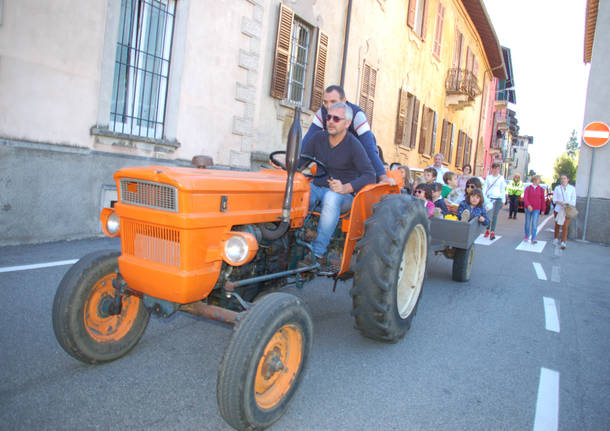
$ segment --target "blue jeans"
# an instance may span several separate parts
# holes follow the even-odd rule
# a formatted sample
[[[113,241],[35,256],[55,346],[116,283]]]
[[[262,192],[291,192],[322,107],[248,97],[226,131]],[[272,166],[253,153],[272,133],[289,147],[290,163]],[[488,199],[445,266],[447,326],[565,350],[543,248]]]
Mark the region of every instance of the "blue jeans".
[[[531,241],[535,240],[537,232],[537,227],[538,219],[540,214],[540,210],[534,210],[530,211],[525,207],[525,236],[529,238],[530,236],[530,230],[531,232]]]
[[[492,198],[493,204],[491,220],[490,229],[492,232],[495,231],[498,215],[501,209],[503,204],[502,202],[503,202],[502,198]]]
[[[330,239],[336,228],[341,213],[348,211],[351,207],[352,202],[355,197],[351,194],[341,194],[334,192],[327,187],[319,187],[311,182],[310,207],[311,210],[320,209],[320,217],[317,229],[317,237],[312,243],[313,250],[316,257],[323,257],[326,252]]]

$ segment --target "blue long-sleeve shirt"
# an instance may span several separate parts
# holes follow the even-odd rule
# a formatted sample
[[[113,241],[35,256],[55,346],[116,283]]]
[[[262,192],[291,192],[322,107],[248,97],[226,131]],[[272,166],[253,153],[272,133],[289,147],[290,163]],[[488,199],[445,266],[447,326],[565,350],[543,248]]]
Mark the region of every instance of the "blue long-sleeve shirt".
[[[320,187],[329,187],[328,180],[331,177],[339,180],[344,184],[351,183],[355,194],[363,187],[368,184],[375,183],[375,172],[362,146],[356,138],[351,134],[347,133],[342,141],[334,147],[330,145],[328,132],[324,131],[319,131],[310,138],[305,144],[302,153],[311,156],[315,158],[324,164],[327,170],[327,175],[313,180],[314,184]],[[301,159],[299,164],[302,165],[305,161]]]
[[[375,137],[371,130],[365,114],[360,107],[349,102],[345,103],[353,109],[353,118],[348,130],[356,137],[362,145],[375,171],[377,177],[387,174],[378,153]],[[318,132],[322,130],[326,130],[326,119],[327,111],[324,104],[315,114],[312,122],[305,136],[302,141],[301,149],[305,148],[306,143]]]
[[[461,219],[462,214],[464,210],[468,209],[470,212],[470,216],[469,221],[476,217],[477,219],[481,216],[483,216],[485,220],[484,222],[479,222],[485,226],[488,226],[490,221],[486,210],[484,206],[473,207],[468,204],[466,200],[463,200],[460,204],[458,208],[458,219]]]

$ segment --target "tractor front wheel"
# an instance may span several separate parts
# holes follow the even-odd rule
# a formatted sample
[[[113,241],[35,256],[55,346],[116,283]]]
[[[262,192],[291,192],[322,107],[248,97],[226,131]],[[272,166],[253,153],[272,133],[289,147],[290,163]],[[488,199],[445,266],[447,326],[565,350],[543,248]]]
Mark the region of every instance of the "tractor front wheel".
[[[91,364],[112,361],[124,355],[132,349],[144,333],[150,317],[150,312],[139,297],[125,294],[121,299],[120,312],[113,311],[116,290],[113,285],[113,279],[117,277],[119,252],[113,251],[93,252],[79,260],[65,275],[59,285],[54,299],[52,315],[53,328],[57,339],[62,348],[69,354],[80,361]]]
[[[353,304],[352,314],[355,318],[356,327],[365,336],[381,341],[396,342],[405,335],[415,314],[423,286],[427,268],[429,244],[429,222],[426,209],[422,202],[405,195],[388,195],[373,207],[373,214],[365,223],[365,232],[363,237],[358,243],[353,285],[350,291]]]
[[[313,327],[311,316],[301,299],[293,295],[277,292],[268,294],[255,302],[236,326],[219,368],[217,387],[217,398],[219,409],[224,419],[237,430],[257,430],[266,428],[279,419],[285,411],[303,375],[312,345]]]

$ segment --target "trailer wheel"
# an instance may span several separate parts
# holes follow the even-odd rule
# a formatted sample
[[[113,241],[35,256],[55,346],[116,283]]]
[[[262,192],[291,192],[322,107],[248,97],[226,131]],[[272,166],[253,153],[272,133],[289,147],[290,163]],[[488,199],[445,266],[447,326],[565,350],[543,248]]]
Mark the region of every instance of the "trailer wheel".
[[[472,266],[474,258],[474,245],[472,245],[467,249],[455,248],[455,252],[453,260],[452,275],[452,280],[460,282],[465,282],[469,281],[471,273]]]
[[[114,297],[115,289],[112,284],[118,270],[117,259],[121,252],[113,251],[101,251],[86,255],[70,268],[61,281],[55,295],[52,313],[52,322],[56,338],[63,349],[69,354],[80,361],[91,364],[112,361],[128,353],[137,343],[146,329],[150,316],[150,311],[146,309],[141,299],[135,296],[129,295],[123,297],[120,314],[113,314],[108,311]]]
[[[303,376],[312,345],[313,327],[311,316],[303,302],[296,296],[284,293],[277,292],[266,295],[255,302],[236,326],[219,368],[217,387],[217,398],[219,409],[224,419],[237,430],[254,430],[263,429],[271,425],[283,415]]]
[[[365,232],[363,238],[358,242],[353,285],[350,291],[353,303],[352,314],[355,318],[356,328],[365,336],[381,341],[396,342],[405,335],[415,314],[426,274],[429,250],[429,222],[426,209],[421,203],[406,195],[389,195],[374,206],[372,215],[365,223]]]

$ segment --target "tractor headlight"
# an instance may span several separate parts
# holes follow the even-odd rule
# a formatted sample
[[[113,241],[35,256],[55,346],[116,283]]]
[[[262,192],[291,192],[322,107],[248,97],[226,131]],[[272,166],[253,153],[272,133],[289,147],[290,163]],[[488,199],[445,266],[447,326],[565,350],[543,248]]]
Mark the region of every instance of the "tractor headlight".
[[[227,263],[234,266],[240,266],[252,260],[258,251],[258,244],[255,237],[251,234],[246,232],[231,231],[231,232],[226,233],[223,239],[222,254],[222,259]]]
[[[225,254],[227,258],[231,261],[236,263],[240,263],[247,257],[249,249],[248,245],[244,238],[240,236],[233,236],[225,242]]]
[[[108,217],[106,221],[106,228],[108,232],[112,235],[116,235],[119,231],[120,227],[120,221],[118,215],[114,212],[112,212]]]

